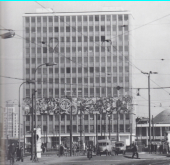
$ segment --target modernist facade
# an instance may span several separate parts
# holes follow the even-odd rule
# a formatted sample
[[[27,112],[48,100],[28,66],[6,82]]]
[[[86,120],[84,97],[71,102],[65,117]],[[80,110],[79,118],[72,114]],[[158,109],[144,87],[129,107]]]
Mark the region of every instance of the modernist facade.
[[[39,98],[63,98],[67,96],[78,98],[116,97],[126,95],[132,95],[131,90],[131,67],[129,61],[131,60],[130,37],[128,31],[130,27],[131,19],[131,14],[127,11],[104,11],[100,12],[89,12],[67,13],[38,13],[24,14],[23,17],[24,39],[24,79],[32,79],[36,78],[36,90],[37,88],[36,97]],[[70,117],[66,114],[53,114],[44,115],[38,114],[37,119],[37,123],[41,128],[44,140],[52,143],[62,141],[67,137],[69,137],[70,125]],[[83,133],[84,141],[93,140],[95,143],[96,139],[96,128],[98,137],[103,136],[109,136],[109,121],[105,112],[99,115],[85,113],[83,116]],[[119,115],[120,140],[126,139],[130,139],[130,129],[134,137],[135,128],[133,123],[134,119],[132,113],[126,114],[123,113]],[[73,115],[73,141],[78,141],[80,134],[80,115]],[[117,122],[116,111],[111,115],[110,126],[111,136],[116,136]],[[25,115],[26,122],[26,142],[31,142],[30,134],[27,132],[31,130],[31,115]],[[26,84],[24,87],[24,97],[31,97],[34,90],[34,84]],[[43,66],[39,67],[41,64],[50,63],[55,61],[58,65],[50,67]],[[117,86],[124,87],[117,91]]]
[[[3,137],[6,138],[18,138],[18,132],[19,134],[18,129],[19,131],[18,126],[19,128],[18,121],[18,113],[16,111],[15,105],[13,104],[9,104],[9,102],[6,106],[4,114],[3,131]]]

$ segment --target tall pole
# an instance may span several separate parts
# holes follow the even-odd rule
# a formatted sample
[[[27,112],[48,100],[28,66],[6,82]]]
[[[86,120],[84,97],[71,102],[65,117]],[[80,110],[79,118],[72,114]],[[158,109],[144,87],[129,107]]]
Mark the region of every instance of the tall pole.
[[[150,103],[150,71],[148,74],[148,98],[149,112],[149,140],[150,146],[149,144],[150,148],[150,152],[151,150],[151,116]]]
[[[111,137],[110,132],[111,134],[110,129],[110,115],[109,118],[109,140],[112,140],[110,139]]]
[[[32,148],[31,157],[33,161],[33,159],[34,145],[34,114],[33,110],[34,112],[33,107],[33,99],[34,93],[32,93],[32,146],[31,150]]]
[[[20,141],[21,131],[21,127],[20,126],[21,124],[20,117],[21,119],[20,115],[21,117],[20,112],[20,106],[21,108],[20,103],[20,89],[23,84],[27,82],[23,82],[19,87],[19,106],[18,104],[19,108],[19,149],[20,147]]]
[[[104,140],[105,138],[106,126],[106,112],[104,115]]]
[[[119,141],[119,113],[117,108],[117,141]]]
[[[103,113],[101,113],[100,115],[100,119],[101,129],[100,127],[101,135],[101,139],[102,137],[102,119]]]
[[[25,119],[24,121],[24,154],[25,152]]]
[[[47,113],[46,116],[46,152],[47,150],[47,141],[48,143],[47,136]]]
[[[153,114],[152,117],[152,129],[153,139],[154,141],[154,125],[153,118]]]
[[[82,105],[80,103],[80,145],[81,149],[83,149],[82,146]]]
[[[70,118],[70,156],[72,156],[72,105],[71,105]]]
[[[96,145],[98,141],[98,129],[97,120],[98,114],[96,112]]]

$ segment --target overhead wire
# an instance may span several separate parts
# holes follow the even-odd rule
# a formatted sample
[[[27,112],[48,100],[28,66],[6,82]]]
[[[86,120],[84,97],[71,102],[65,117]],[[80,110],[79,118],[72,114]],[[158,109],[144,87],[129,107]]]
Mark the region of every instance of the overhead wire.
[[[40,4],[41,3],[35,2],[37,3],[43,7],[43,8],[45,7]],[[69,60],[71,60],[70,57]],[[83,35],[82,32],[81,34]],[[71,27],[71,26],[70,25],[70,27]],[[30,42],[30,41],[29,40],[29,42]],[[34,44],[35,44],[35,43],[34,42]],[[100,44],[100,46],[101,46],[101,45]],[[117,50],[117,49],[116,48],[116,50]],[[119,53],[120,53],[120,52],[119,51]]]

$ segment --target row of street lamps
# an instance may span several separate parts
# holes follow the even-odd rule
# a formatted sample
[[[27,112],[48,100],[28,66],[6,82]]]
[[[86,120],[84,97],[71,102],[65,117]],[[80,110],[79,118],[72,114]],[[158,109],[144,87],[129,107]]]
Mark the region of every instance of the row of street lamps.
[[[25,82],[21,83],[21,85],[19,87],[19,148],[20,146],[21,131],[20,126],[21,122],[20,120],[21,116],[20,107],[21,107],[20,102],[20,89],[22,85],[26,83],[30,84],[34,84],[35,86],[33,94],[32,92],[32,157],[33,159],[34,143],[34,125],[33,121],[34,121],[33,119],[35,119],[35,132],[36,132],[37,124],[36,108],[36,95],[37,89],[36,82],[37,84],[36,80],[37,82],[36,77],[36,73],[37,69],[43,66],[47,66],[46,67],[57,65],[57,63],[52,62],[50,63],[44,63],[40,65],[35,69],[34,76],[35,79],[33,80],[26,80]],[[35,138],[35,161],[37,158],[37,151],[36,146],[37,142],[37,138]],[[35,97],[35,105],[34,102],[34,95]]]

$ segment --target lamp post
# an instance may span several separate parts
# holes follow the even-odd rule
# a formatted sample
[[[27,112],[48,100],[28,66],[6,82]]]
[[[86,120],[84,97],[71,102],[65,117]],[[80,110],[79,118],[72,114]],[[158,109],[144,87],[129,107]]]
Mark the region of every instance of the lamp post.
[[[129,115],[129,119],[130,131],[130,144],[132,144],[132,124],[130,119],[131,119]],[[131,113],[127,113],[130,115],[135,115],[137,114]]]
[[[110,133],[110,122],[111,114],[106,115],[108,116],[109,122],[109,139],[110,141],[110,136],[111,138]]]
[[[15,32],[11,29],[0,29],[0,30],[9,31],[3,34],[0,34],[0,37],[4,39],[6,39],[11,38],[15,36]]]
[[[148,102],[149,116],[149,143],[151,143],[151,112],[150,99],[150,74],[159,74],[157,72],[153,72],[151,71],[147,73],[148,72],[142,72],[141,70],[141,73],[149,75],[148,76]],[[149,146],[151,146],[150,144]],[[151,148],[150,149],[151,151]]]
[[[37,69],[41,67],[42,66],[46,66],[47,67],[57,65],[57,63],[51,62],[49,63],[44,63],[39,65],[35,70],[34,74],[35,76],[34,75],[35,79],[35,91],[37,91],[37,86],[36,83],[37,85],[36,78],[36,73]],[[35,96],[35,109],[34,107],[35,111],[35,130],[37,127],[37,123],[36,110],[36,93]],[[35,160],[37,157],[37,153],[36,148],[37,140],[35,137]]]
[[[21,131],[20,124],[21,124],[20,117],[21,119],[20,110],[20,106],[21,108],[20,101],[20,92],[21,86],[25,83],[29,83],[27,84],[34,83],[36,82],[32,80],[28,80],[20,84],[19,89],[19,106],[18,104],[19,108],[19,149],[20,147],[20,141]]]

